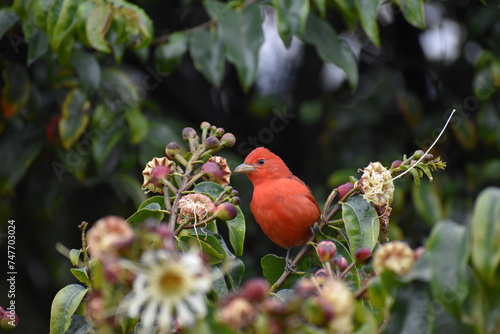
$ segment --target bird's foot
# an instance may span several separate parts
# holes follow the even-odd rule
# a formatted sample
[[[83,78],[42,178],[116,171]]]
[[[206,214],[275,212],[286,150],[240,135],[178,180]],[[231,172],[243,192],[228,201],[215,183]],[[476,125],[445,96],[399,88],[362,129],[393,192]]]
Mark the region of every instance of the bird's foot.
[[[297,272],[296,267],[297,269],[297,265],[294,264],[292,260],[289,256],[290,250],[290,248],[288,248],[286,255],[286,260],[285,258],[286,263],[285,266],[285,270],[288,272],[294,273]]]

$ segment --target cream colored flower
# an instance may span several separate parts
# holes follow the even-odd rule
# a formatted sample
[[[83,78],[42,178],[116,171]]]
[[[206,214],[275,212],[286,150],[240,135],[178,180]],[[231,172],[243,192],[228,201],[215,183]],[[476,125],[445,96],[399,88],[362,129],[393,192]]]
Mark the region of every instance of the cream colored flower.
[[[388,269],[398,275],[404,275],[410,271],[414,263],[414,253],[407,243],[399,241],[395,241],[387,243],[381,245],[374,254],[373,267],[376,273],[379,274]]]
[[[146,164],[146,166],[142,173],[144,178],[142,188],[147,193],[151,191],[157,193],[163,193],[163,189],[164,185],[162,184],[161,179],[170,177],[174,170],[174,162],[165,157],[160,158],[155,158]]]
[[[351,333],[353,329],[353,318],[355,307],[353,295],[349,289],[342,281],[334,280],[329,280],[322,285],[320,289],[320,296],[326,300],[333,308],[334,315],[333,319],[329,321],[329,328],[332,333]]]
[[[230,300],[228,304],[218,308],[215,314],[217,321],[222,323],[235,330],[238,330],[243,328],[250,324],[254,320],[256,312],[255,307],[246,299],[242,297],[237,297],[231,300]]]
[[[211,199],[207,196],[202,194],[195,193],[183,196],[179,201],[179,209],[178,222],[198,222],[206,218],[209,213],[213,213],[215,209],[215,206]]]
[[[178,253],[160,250],[156,251],[148,251],[143,254],[138,268],[133,268],[137,275],[133,283],[133,290],[123,299],[120,309],[126,311],[131,318],[140,318],[140,322],[147,332],[151,332],[156,325],[161,333],[171,333],[175,319],[179,327],[188,327],[194,324],[196,320],[204,317],[207,313],[205,295],[211,288],[211,277],[208,269],[198,252],[192,251],[185,253]]]
[[[131,227],[123,218],[114,216],[108,216],[99,220],[87,231],[86,238],[90,255],[102,262],[115,259],[118,255],[119,248],[129,243],[135,236],[135,234]]]
[[[377,206],[387,206],[391,204],[393,197],[394,189],[395,189],[390,171],[385,168],[380,162],[372,162],[362,171],[364,172],[361,178],[360,186],[360,190],[364,193],[363,197],[367,202],[375,204]]]

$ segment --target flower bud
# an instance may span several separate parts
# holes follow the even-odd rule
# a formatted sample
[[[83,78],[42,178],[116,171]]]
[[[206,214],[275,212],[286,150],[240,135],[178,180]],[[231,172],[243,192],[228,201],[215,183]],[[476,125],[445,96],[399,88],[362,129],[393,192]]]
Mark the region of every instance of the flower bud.
[[[231,133],[225,133],[220,140],[222,145],[226,147],[232,147],[236,143],[236,139],[234,135]]]
[[[196,131],[193,128],[189,127],[185,127],[182,132],[182,134],[183,140],[187,141],[190,138],[195,138],[197,135]]]
[[[175,155],[176,154],[180,152],[180,147],[178,143],[174,142],[170,142],[166,147],[165,151],[168,158],[173,159],[174,159]]]
[[[226,159],[218,156],[214,156],[209,159],[202,167],[202,171],[204,174],[203,179],[210,181],[215,182],[223,186],[227,186],[230,181],[231,172],[227,164]]]
[[[206,148],[211,149],[215,149],[219,147],[220,146],[220,142],[218,138],[214,136],[209,136],[209,137],[205,139],[204,144]]]
[[[0,322],[1,327],[6,330],[11,330],[17,327],[17,326],[19,322],[19,318],[16,313],[12,310],[5,310],[2,318]]]
[[[434,159],[434,155],[430,154],[426,154],[423,159],[424,162],[428,162]]]
[[[267,298],[270,287],[269,284],[265,279],[259,278],[251,279],[244,284],[242,290],[242,297],[246,298],[249,302],[260,302]]]
[[[348,262],[347,261],[344,257],[340,256],[336,256],[332,261],[335,266],[337,266],[340,271],[341,271],[345,270],[348,266]]]
[[[321,268],[316,271],[314,275],[318,283],[321,284],[325,282],[329,279],[329,274],[327,269]]]
[[[237,216],[238,212],[234,204],[227,202],[225,202],[216,207],[215,216],[220,219],[224,221],[232,220],[233,219]]]
[[[211,124],[205,121],[201,123],[200,127],[202,130],[206,130],[210,129],[211,125]]]
[[[230,202],[235,205],[239,205],[241,202],[241,201],[240,197],[236,196],[232,198],[231,197]]]
[[[337,188],[340,200],[341,199],[354,187],[354,184],[350,182],[348,182],[341,185]]]
[[[214,133],[215,136],[220,137],[223,135],[224,135],[225,131],[223,128],[217,128]]]
[[[370,258],[371,258],[372,254],[371,250],[367,247],[360,247],[362,248],[358,248],[355,252],[355,259],[357,263],[365,264],[368,263]]]
[[[425,153],[424,151],[420,150],[416,150],[413,155],[413,158],[417,159],[417,160],[421,158]]]
[[[335,255],[337,251],[337,248],[334,242],[329,240],[324,240],[317,244],[317,253],[320,261],[323,263],[329,262]]]
[[[392,162],[390,169],[395,169],[400,167],[403,162],[404,161],[398,160],[396,160]]]

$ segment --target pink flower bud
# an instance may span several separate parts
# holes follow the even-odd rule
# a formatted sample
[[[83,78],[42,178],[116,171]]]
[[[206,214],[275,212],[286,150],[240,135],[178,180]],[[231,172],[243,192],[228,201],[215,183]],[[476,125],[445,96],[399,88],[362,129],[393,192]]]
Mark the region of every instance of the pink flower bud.
[[[317,244],[317,253],[320,261],[323,263],[329,262],[335,255],[337,251],[337,247],[336,247],[335,243],[329,240],[324,240]]]
[[[166,147],[165,151],[168,158],[173,159],[174,159],[175,155],[176,154],[180,152],[180,148],[178,143],[174,142],[170,142]]]
[[[298,296],[302,298],[306,298],[316,294],[317,290],[317,286],[311,280],[307,278],[302,278],[297,284],[295,290]]]
[[[225,221],[234,219],[237,216],[238,212],[234,204],[227,202],[225,202],[216,207],[215,216],[220,219]]]
[[[348,266],[348,262],[347,261],[344,257],[340,256],[336,256],[333,260],[333,264],[341,271],[345,270]]]
[[[242,290],[242,297],[246,298],[249,302],[260,302],[264,300],[267,296],[270,288],[269,283],[265,279],[259,278],[251,279],[244,284]]]
[[[182,134],[183,140],[187,141],[190,138],[195,138],[197,135],[196,131],[192,128],[191,127],[187,127],[183,129]]]
[[[220,140],[222,145],[225,147],[232,147],[236,143],[236,139],[234,135],[231,133],[225,133]]]
[[[350,182],[348,182],[341,185],[337,188],[340,200],[341,199],[354,187],[354,184]]]
[[[219,137],[223,135],[224,135],[225,131],[223,128],[217,128],[214,133],[215,135],[215,136]]]
[[[361,247],[355,251],[355,258],[357,263],[365,264],[369,262],[369,260],[372,256],[372,251],[367,247]]]
[[[400,167],[403,162],[404,161],[398,160],[396,160],[392,162],[390,169],[395,169]]]
[[[214,136],[209,136],[204,142],[205,147],[209,149],[215,149],[219,147],[220,146],[220,142],[218,138]]]
[[[16,311],[12,310],[6,309],[8,310],[5,310],[2,318],[0,322],[1,327],[6,330],[11,330],[17,327],[17,326],[19,322],[19,318],[15,312]]]
[[[205,121],[201,123],[200,127],[202,130],[206,130],[210,129],[211,125],[211,124]]]

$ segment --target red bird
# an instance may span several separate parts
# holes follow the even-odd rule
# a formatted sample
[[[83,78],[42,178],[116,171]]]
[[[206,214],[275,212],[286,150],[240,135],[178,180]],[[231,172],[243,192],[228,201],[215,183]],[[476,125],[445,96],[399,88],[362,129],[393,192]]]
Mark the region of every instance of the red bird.
[[[252,151],[245,159],[243,164],[236,167],[235,172],[247,174],[254,187],[253,195],[250,205],[251,212],[264,233],[276,244],[287,249],[291,247],[305,244],[311,234],[311,226],[318,221],[320,214],[320,209],[309,188],[300,179],[293,175],[282,159],[264,147],[259,147]]]

